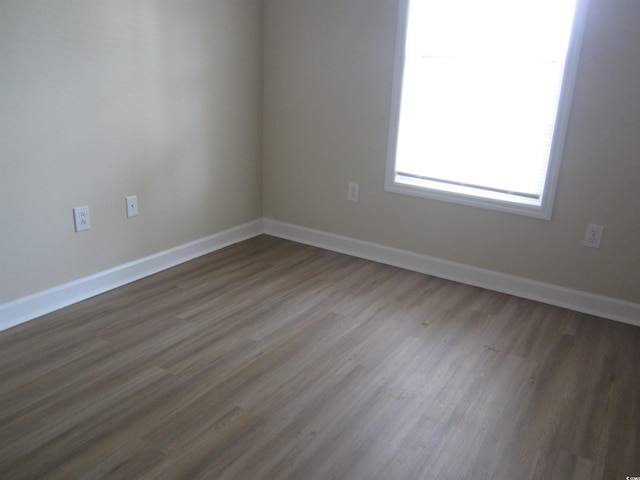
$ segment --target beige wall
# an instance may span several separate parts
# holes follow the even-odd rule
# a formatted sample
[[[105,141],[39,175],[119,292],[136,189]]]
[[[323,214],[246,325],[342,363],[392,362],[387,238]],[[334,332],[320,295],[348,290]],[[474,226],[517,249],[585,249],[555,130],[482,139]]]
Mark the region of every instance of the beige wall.
[[[0,304],[79,278],[257,219],[261,216],[262,42],[262,2],[258,0],[112,0],[106,1],[0,0]],[[74,234],[72,206],[90,206],[92,230]],[[130,220],[125,217],[125,195],[138,194],[140,215]]]
[[[265,0],[264,189],[264,216],[274,219],[462,263],[633,302],[640,302],[640,91],[640,2],[591,0],[574,104],[552,221],[545,221],[384,192],[384,180],[397,7],[397,0]],[[586,223],[604,224],[605,232],[601,250],[582,247]],[[360,202],[346,202],[348,181],[360,183]]]
[[[134,1],[0,0],[0,304],[224,230],[264,215],[271,218],[501,272],[640,303],[640,224],[637,211],[640,204],[640,92],[637,87],[640,76],[640,6],[639,2],[592,0],[572,117],[553,218],[551,222],[389,193],[383,190],[396,22],[397,0],[264,0],[247,0],[140,0]],[[605,224],[604,243],[599,251],[581,246],[587,222]],[[74,234],[72,206],[90,205],[92,230]],[[133,193],[139,196],[140,217],[125,218],[124,197]],[[360,182],[360,202],[346,202],[347,182]]]

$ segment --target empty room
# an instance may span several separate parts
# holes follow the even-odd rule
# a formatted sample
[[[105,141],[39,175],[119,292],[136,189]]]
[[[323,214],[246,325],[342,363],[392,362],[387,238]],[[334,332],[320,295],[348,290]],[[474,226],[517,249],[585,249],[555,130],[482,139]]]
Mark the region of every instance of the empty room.
[[[383,480],[488,479],[614,480],[640,477],[640,125],[640,2],[635,0],[473,1],[463,0],[0,0],[0,479],[378,479]]]

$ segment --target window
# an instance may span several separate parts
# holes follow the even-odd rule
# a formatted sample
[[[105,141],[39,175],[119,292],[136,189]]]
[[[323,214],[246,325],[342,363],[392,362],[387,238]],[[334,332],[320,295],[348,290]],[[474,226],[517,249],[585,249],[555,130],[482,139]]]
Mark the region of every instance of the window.
[[[577,67],[579,27],[577,0],[402,0],[401,4],[386,184],[388,190],[549,219],[569,112],[569,102]]]

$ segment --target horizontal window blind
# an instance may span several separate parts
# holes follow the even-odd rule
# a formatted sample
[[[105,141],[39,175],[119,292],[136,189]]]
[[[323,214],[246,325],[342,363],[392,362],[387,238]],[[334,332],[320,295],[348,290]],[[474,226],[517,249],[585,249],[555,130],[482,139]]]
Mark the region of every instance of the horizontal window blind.
[[[481,190],[503,192],[529,199],[541,199],[554,135],[554,128],[576,0],[508,0],[411,0],[409,6],[395,167],[397,175],[425,179],[445,185],[465,185]]]

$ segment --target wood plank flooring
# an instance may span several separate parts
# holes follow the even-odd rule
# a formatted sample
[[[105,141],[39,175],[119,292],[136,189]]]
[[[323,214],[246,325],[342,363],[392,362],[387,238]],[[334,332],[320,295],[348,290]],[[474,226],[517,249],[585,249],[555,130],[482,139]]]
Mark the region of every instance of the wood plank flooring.
[[[640,328],[618,323],[262,235],[0,333],[0,478],[5,479],[318,479],[620,479],[640,473]]]

